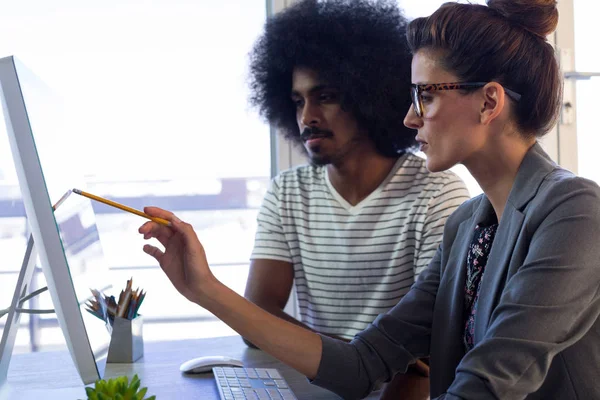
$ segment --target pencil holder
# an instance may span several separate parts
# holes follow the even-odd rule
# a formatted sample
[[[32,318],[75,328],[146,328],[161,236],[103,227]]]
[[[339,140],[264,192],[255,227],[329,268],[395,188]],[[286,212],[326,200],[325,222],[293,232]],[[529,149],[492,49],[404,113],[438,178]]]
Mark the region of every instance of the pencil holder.
[[[115,317],[112,330],[107,359],[107,363],[133,363],[143,356],[143,337],[142,333],[143,323],[143,317],[140,315],[131,320],[120,317]]]

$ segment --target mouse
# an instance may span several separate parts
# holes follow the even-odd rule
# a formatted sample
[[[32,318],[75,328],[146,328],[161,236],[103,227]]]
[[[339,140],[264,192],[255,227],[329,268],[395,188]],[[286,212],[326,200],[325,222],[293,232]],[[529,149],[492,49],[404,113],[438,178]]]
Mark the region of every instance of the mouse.
[[[243,367],[242,361],[226,356],[203,356],[186,361],[180,365],[180,371],[189,374],[211,372],[213,367]]]

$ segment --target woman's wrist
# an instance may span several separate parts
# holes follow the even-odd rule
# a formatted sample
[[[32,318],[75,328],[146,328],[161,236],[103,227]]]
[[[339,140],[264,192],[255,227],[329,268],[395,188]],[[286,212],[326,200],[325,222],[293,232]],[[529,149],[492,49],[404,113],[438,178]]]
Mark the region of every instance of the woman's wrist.
[[[210,278],[203,280],[195,292],[195,298],[194,302],[201,306],[205,308],[217,298],[219,291],[225,286],[211,274]]]

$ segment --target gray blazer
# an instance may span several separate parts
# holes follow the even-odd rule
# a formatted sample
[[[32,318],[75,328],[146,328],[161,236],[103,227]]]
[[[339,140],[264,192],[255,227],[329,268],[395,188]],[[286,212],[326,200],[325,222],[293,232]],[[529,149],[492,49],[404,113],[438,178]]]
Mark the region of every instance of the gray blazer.
[[[430,264],[400,303],[387,313],[381,315],[349,344],[322,336],[323,352],[318,374],[313,383],[329,389],[348,399],[365,397],[377,382],[390,380],[396,372],[403,372],[418,357],[431,356],[431,399],[600,399],[600,188],[593,182],[577,177],[553,163],[537,143],[528,152],[520,167],[496,234],[482,281],[475,323],[474,348],[466,354],[462,339],[464,331],[463,307],[467,254],[477,223],[485,220],[494,210],[484,194],[466,202],[447,220],[442,243]]]

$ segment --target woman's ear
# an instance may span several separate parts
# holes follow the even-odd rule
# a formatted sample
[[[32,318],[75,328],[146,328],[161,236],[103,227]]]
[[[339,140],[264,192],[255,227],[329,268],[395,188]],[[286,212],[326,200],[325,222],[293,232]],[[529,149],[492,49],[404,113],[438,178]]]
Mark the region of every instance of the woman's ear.
[[[501,114],[505,106],[505,92],[503,86],[496,82],[490,82],[484,86],[482,90],[483,98],[483,103],[480,112],[480,122],[485,125],[489,125],[493,121]]]

